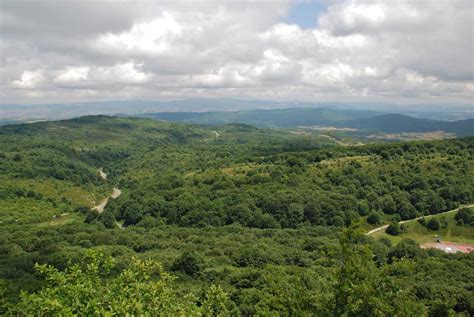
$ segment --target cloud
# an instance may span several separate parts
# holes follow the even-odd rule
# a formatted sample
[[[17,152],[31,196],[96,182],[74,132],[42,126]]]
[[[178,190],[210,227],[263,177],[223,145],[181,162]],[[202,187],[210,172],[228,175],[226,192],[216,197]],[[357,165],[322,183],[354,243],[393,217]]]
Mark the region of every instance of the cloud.
[[[33,89],[38,88],[39,85],[44,81],[44,77],[43,72],[42,70],[31,71],[25,70],[22,74],[20,79],[15,80],[11,82],[11,84],[14,88],[19,89]]]
[[[184,27],[176,22],[172,15],[167,12],[163,12],[162,16],[147,23],[136,24],[128,31],[116,34],[110,32],[100,36],[97,40],[97,49],[102,51],[106,54],[113,54],[117,52],[126,56],[131,55],[143,55],[148,56],[163,55],[171,53],[171,48],[174,46],[172,42],[182,35]]]
[[[119,64],[109,67],[99,67],[95,66],[67,67],[66,69],[58,71],[58,75],[54,78],[53,83],[65,88],[70,87],[76,88],[85,87],[92,89],[96,87],[111,85],[122,85],[126,84],[130,85],[146,83],[152,76],[138,70],[133,62],[127,62],[129,63]]]
[[[72,83],[76,83],[82,81],[88,80],[88,79],[90,68],[89,66],[83,66],[79,67],[68,67],[64,70],[60,71],[53,81],[54,83],[65,84]]]
[[[326,0],[327,8],[317,18],[317,27],[309,28],[283,22],[291,7],[290,1],[250,2],[215,1],[194,3],[183,1],[164,3],[148,1],[44,1],[32,3],[4,0],[1,4],[0,17],[1,53],[0,78],[1,100],[8,102],[28,102],[85,100],[97,98],[140,98],[233,97],[308,100],[374,100],[412,102],[451,101],[471,103],[474,79],[472,2],[468,0],[413,1],[409,0]]]

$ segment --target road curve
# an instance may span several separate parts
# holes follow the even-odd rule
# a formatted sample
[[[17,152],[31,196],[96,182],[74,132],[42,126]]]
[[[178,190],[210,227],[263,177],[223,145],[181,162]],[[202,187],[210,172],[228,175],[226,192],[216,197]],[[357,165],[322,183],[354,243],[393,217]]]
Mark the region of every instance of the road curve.
[[[120,189],[116,188],[113,188],[113,192],[107,197],[102,200],[101,203],[93,207],[91,210],[94,210],[98,212],[98,213],[102,213],[108,202],[110,198],[114,199],[118,198],[121,194],[121,193]]]
[[[111,194],[107,197],[102,200],[99,205],[94,206],[91,210],[94,210],[98,212],[99,214],[102,213],[108,202],[110,198],[114,199],[118,198],[121,194],[121,190],[117,188],[113,188],[113,190]],[[99,174],[102,179],[106,180],[107,176],[105,172],[104,173],[102,168],[101,168],[97,171],[99,171]]]
[[[401,221],[400,220],[399,224],[403,224],[409,222],[421,219],[422,218],[430,218],[434,216],[442,215],[454,212],[459,210],[460,209],[465,208],[469,208],[474,207],[474,204],[473,204],[466,206],[462,206],[452,210],[436,214],[424,216],[421,216],[413,219]],[[389,225],[388,224],[371,230],[366,233],[366,235],[370,235],[374,233],[385,229],[388,228]]]
[[[103,168],[99,168],[98,171],[100,177],[104,180],[108,179],[107,178],[107,174],[103,171]]]

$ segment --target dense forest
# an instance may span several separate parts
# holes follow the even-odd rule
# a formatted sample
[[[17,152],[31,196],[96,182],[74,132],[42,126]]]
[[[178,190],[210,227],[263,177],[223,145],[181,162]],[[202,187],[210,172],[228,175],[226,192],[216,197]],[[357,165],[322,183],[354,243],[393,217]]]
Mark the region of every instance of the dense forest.
[[[345,146],[337,136],[330,138],[317,132],[299,134],[289,130],[258,128],[243,124],[204,126],[162,122],[146,119],[91,116],[77,119],[0,127],[0,313],[8,315],[34,315],[41,311],[46,315],[134,314],[204,316],[252,315],[381,316],[449,316],[455,314],[470,316],[474,314],[474,254],[445,254],[438,250],[424,250],[413,240],[403,239],[394,245],[388,238],[375,239],[363,233],[377,225],[439,213],[472,203],[474,199],[474,137],[438,141],[402,142]],[[456,216],[456,226],[472,226],[472,212],[464,208]],[[102,213],[90,209],[109,195],[115,186],[123,194],[108,201]],[[107,175],[106,180],[97,172],[101,167]]]

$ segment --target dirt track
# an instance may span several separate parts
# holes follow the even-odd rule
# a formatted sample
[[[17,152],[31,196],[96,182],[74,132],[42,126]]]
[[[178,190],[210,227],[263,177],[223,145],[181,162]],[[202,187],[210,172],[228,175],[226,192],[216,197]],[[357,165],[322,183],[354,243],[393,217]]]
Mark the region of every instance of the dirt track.
[[[104,180],[108,179],[107,178],[107,174],[103,171],[103,168],[101,168],[97,171],[99,172],[99,176]]]
[[[95,210],[99,213],[102,213],[107,204],[109,199],[111,198],[114,199],[118,198],[121,194],[121,190],[117,188],[113,188],[113,190],[111,194],[107,197],[102,200],[99,205],[94,206],[91,210]],[[103,169],[101,168],[97,171],[99,171],[99,174],[102,179],[106,180],[107,176],[107,174],[103,172]]]
[[[400,220],[399,224],[402,224],[413,221],[423,218],[428,219],[434,216],[442,215],[454,212],[459,210],[460,209],[465,208],[469,208],[474,207],[474,204],[471,205],[459,207],[455,209],[441,213],[440,213],[433,215],[421,216],[413,219],[401,221]],[[389,225],[388,224],[371,230],[366,233],[366,235],[370,235],[376,232],[386,229]]]

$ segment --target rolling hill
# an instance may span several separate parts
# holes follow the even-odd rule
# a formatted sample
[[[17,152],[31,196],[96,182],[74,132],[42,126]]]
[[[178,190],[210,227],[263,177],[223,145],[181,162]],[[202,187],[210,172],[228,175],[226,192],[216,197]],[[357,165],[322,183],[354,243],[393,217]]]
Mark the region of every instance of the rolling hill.
[[[474,119],[461,120],[452,122],[415,118],[400,114],[387,114],[368,118],[361,118],[339,123],[340,126],[385,133],[422,132],[442,131],[462,136],[467,135],[474,135]]]
[[[283,315],[307,316],[329,316],[334,310],[333,298],[340,295],[340,285],[360,283],[387,308],[411,301],[435,317],[439,303],[446,303],[446,308],[467,315],[472,311],[472,255],[448,256],[432,250],[421,250],[416,243],[404,240],[393,244],[387,239],[376,240],[362,234],[369,226],[368,217],[390,222],[451,210],[462,204],[471,204],[474,196],[473,138],[342,146],[318,130],[271,129],[236,123],[219,126],[194,125],[139,118],[89,116],[69,120],[0,126],[0,315],[15,316],[33,315],[51,303],[69,313],[71,305],[97,307],[98,303],[88,304],[91,298],[104,302],[101,292],[118,299],[143,297],[156,299],[156,293],[149,296],[150,280],[141,280],[143,276],[159,283],[160,292],[177,303],[179,298],[189,299],[185,307],[193,307],[208,302],[207,290],[211,284],[219,285],[219,296],[234,313],[226,313],[221,316]],[[99,214],[94,207],[110,195],[114,187],[120,189],[122,195],[107,202]],[[452,223],[451,229],[460,235],[472,237],[472,228]],[[326,120],[348,121],[348,113],[325,112]],[[163,291],[163,277],[167,277],[169,290]],[[285,114],[290,117],[291,112],[280,111],[273,122]],[[55,276],[40,277],[45,269]],[[136,271],[139,267],[161,269]],[[138,282],[140,290],[129,288]],[[407,316],[424,315],[410,312]],[[397,284],[395,293],[389,288]]]
[[[244,123],[258,126],[277,127],[290,127],[320,125],[332,125],[338,122],[354,119],[358,119],[369,118],[383,113],[379,112],[366,110],[354,110],[344,109],[322,108],[296,108],[274,109],[260,109],[236,111],[195,112],[166,112],[145,114],[140,116],[161,120],[202,124],[217,125],[231,123]]]
[[[361,110],[326,108],[289,108],[287,109],[265,109],[234,111],[208,112],[165,112],[144,114],[139,116],[160,120],[192,123],[196,124],[217,125],[232,123],[241,123],[259,126],[290,128],[294,127],[331,126],[339,128],[351,128],[366,132],[395,133],[422,133],[438,131],[464,136],[474,135],[474,119],[468,119],[456,121],[443,121],[417,118],[401,114],[389,114],[367,110]]]

